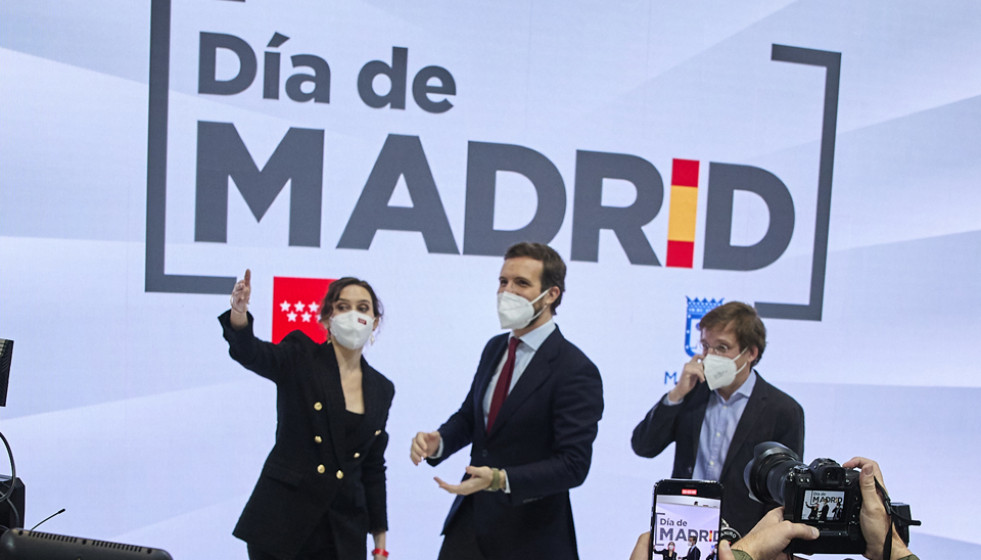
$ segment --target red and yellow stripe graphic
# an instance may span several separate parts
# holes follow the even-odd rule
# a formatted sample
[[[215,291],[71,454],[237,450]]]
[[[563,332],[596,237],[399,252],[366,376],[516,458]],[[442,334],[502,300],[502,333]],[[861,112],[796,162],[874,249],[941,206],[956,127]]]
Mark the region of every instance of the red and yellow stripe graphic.
[[[689,268],[693,268],[697,205],[699,161],[695,160],[673,159],[672,169],[666,266]]]

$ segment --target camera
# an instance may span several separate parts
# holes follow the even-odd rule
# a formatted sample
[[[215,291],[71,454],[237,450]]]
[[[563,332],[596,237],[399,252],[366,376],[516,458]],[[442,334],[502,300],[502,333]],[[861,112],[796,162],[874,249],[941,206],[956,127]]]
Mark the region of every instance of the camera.
[[[765,442],[754,446],[754,459],[746,465],[744,479],[752,498],[767,505],[784,505],[784,518],[789,521],[811,525],[819,529],[819,539],[811,541],[794,540],[789,548],[793,553],[812,554],[830,553],[837,554],[862,554],[867,550],[866,542],[862,533],[859,519],[862,502],[858,470],[844,468],[832,459],[820,458],[805,466],[794,451],[776,442]],[[897,530],[904,543],[909,541],[908,526],[901,521],[910,519],[909,505],[893,503]]]

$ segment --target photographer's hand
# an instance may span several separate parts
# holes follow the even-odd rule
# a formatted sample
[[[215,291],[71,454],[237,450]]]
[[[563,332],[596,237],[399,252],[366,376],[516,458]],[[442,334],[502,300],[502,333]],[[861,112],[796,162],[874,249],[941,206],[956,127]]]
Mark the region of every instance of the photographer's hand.
[[[861,468],[859,480],[862,497],[862,505],[860,515],[860,523],[863,535],[867,543],[867,549],[863,555],[870,560],[882,560],[883,545],[888,534],[892,536],[892,543],[891,556],[892,560],[899,560],[912,554],[901,539],[888,518],[882,498],[874,483],[877,478],[881,486],[885,488],[881,471],[878,464],[873,460],[861,457],[856,457],[842,464],[846,468]]]
[[[645,532],[640,535],[634,548],[630,556],[630,560],[648,560],[650,545],[650,532]]]
[[[784,511],[781,507],[769,511],[753,529],[745,536],[732,545],[732,550],[740,550],[748,554],[755,560],[775,560],[789,557],[784,551],[793,539],[812,540],[817,539],[819,534],[818,529],[812,526],[800,523],[793,523],[783,519]],[[720,559],[725,560],[732,557],[728,551],[724,555],[720,552]],[[722,543],[719,551],[725,551],[729,550],[729,545]]]

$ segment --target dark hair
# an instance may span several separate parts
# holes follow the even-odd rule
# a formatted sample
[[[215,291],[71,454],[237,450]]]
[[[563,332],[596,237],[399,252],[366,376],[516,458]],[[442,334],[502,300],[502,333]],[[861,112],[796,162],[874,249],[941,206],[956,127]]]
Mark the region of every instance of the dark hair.
[[[736,337],[741,349],[756,347],[758,351],[757,358],[750,364],[754,366],[760,361],[766,346],[766,329],[755,308],[744,303],[736,301],[732,301],[719,306],[708,312],[700,321],[698,325],[701,330],[719,328],[723,329],[731,328]]]
[[[344,277],[331,282],[321,304],[320,313],[320,320],[324,321],[329,318],[333,310],[333,304],[339,300],[340,295],[344,288],[354,285],[362,287],[369,293],[375,318],[381,319],[383,312],[382,306],[373,289],[368,282],[352,277]]]
[[[522,257],[528,257],[543,263],[543,269],[540,280],[543,291],[547,290],[554,286],[559,288],[560,292],[558,298],[550,305],[550,310],[553,315],[561,302],[565,287],[566,266],[560,255],[552,248],[545,244],[530,242],[520,242],[508,248],[504,256],[505,260]]]

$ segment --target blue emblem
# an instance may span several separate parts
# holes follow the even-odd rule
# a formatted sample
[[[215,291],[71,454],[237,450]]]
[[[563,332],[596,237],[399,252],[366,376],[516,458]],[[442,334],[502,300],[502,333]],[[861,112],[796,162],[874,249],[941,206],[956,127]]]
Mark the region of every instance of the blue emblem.
[[[685,336],[685,347],[686,353],[690,356],[695,356],[698,352],[698,347],[700,344],[700,336],[698,336],[698,323],[704,315],[714,308],[725,302],[723,298],[710,300],[706,298],[701,299],[697,298],[692,299],[686,296],[687,302],[687,312]],[[693,332],[697,335],[693,339]]]

